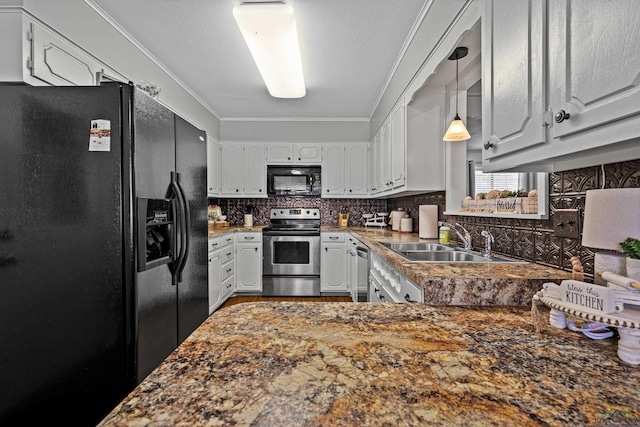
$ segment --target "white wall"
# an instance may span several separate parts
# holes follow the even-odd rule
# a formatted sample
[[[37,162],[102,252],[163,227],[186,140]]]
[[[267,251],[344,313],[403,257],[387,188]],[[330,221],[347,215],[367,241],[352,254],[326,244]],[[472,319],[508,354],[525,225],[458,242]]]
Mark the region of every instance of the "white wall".
[[[355,141],[369,141],[369,121],[365,120],[357,121],[317,121],[301,120],[297,121],[287,120],[258,120],[254,121],[244,120],[222,120],[220,126],[220,139],[224,141],[260,141],[269,142],[274,141],[278,142],[289,141],[312,141],[325,142],[338,141],[342,142]]]

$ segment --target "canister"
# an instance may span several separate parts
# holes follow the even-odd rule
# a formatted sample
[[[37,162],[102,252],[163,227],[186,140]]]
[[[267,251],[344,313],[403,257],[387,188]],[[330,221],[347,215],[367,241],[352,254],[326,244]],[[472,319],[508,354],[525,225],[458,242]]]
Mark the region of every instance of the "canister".
[[[413,218],[406,217],[400,219],[400,232],[409,233],[413,232]]]
[[[446,226],[442,226],[439,230],[439,242],[442,244],[448,244],[450,241],[450,228]]]

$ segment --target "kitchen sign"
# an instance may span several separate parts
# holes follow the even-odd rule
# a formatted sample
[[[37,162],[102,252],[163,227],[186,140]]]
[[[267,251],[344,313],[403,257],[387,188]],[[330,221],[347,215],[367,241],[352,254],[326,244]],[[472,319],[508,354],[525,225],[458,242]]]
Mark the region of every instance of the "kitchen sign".
[[[605,314],[615,312],[615,295],[613,289],[598,285],[591,284],[574,280],[562,280],[560,287],[560,296],[562,301],[572,305],[586,310],[592,313],[596,312]]]

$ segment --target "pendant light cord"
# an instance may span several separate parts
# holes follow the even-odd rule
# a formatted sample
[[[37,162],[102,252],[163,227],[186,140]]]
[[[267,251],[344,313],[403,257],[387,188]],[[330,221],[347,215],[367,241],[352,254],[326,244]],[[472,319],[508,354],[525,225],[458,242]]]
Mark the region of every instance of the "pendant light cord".
[[[456,112],[455,117],[458,117],[458,60],[456,57]]]

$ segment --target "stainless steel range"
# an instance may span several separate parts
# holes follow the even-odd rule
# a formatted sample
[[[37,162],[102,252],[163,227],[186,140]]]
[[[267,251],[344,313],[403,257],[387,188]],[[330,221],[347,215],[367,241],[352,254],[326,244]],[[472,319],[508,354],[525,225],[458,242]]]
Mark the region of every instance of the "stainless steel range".
[[[318,208],[273,208],[270,212],[270,226],[263,230],[263,296],[320,296],[320,213]]]

